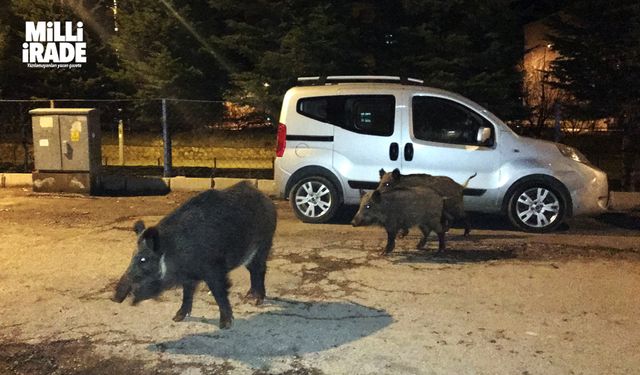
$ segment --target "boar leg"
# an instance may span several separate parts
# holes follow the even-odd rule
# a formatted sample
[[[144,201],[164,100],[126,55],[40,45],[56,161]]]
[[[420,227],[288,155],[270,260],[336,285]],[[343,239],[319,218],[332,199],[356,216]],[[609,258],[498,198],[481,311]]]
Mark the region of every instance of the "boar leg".
[[[456,219],[462,222],[464,229],[464,236],[468,236],[470,231],[470,227],[468,218],[466,213],[464,210],[462,200],[460,202],[454,205],[447,210],[446,211],[447,218],[449,221],[453,221]]]
[[[424,247],[427,242],[428,238],[428,236],[431,232],[431,228],[425,225],[420,225],[419,227],[423,234],[423,236],[419,242],[418,243],[416,247],[419,250],[424,250]]]
[[[445,237],[445,232],[443,231],[436,233],[438,234],[439,244],[438,253],[442,252],[446,250]]]
[[[464,237],[469,236],[470,231],[470,227],[468,217],[467,219],[466,213],[462,218],[463,223],[464,227]]]
[[[392,252],[395,247],[395,240],[398,231],[394,229],[387,229],[387,243],[381,255],[385,256]]]
[[[212,270],[205,280],[215,299],[219,307],[220,317],[220,329],[227,329],[231,327],[233,320],[233,316],[231,306],[228,297],[228,290],[231,285],[227,276],[227,270],[223,267],[219,266]]]
[[[448,232],[450,228],[450,224],[454,221],[455,218],[449,212],[445,211],[444,210],[441,219],[441,225],[444,232]]]
[[[178,322],[184,320],[184,318],[190,315],[192,310],[193,297],[197,284],[198,283],[194,281],[190,281],[183,284],[183,299],[182,304],[179,310],[178,310],[173,318],[174,321]]]
[[[439,242],[438,252],[441,252],[445,250],[445,235],[446,231],[442,224],[444,220],[445,215],[441,215],[440,221],[434,219],[428,220],[426,224],[422,224],[420,227],[424,226],[436,232],[438,236]]]
[[[259,252],[250,263],[246,266],[250,273],[251,286],[244,299],[255,299],[255,305],[261,305],[266,295],[264,282],[266,271],[266,260],[264,254],[268,254],[268,252]]]

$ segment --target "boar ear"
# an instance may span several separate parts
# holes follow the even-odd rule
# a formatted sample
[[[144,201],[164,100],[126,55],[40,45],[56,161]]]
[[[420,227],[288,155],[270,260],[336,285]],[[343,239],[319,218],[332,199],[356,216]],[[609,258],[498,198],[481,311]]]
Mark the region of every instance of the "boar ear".
[[[160,252],[159,245],[159,233],[156,227],[149,227],[142,233],[140,241],[144,241],[145,245],[149,248],[156,252]]]
[[[381,193],[377,190],[376,190],[372,193],[371,197],[371,200],[375,203],[379,203],[381,199]]]
[[[135,222],[133,229],[136,234],[139,235],[144,231],[145,227],[145,225],[143,221],[141,220],[139,220]]]
[[[397,180],[400,179],[401,175],[401,174],[398,168],[397,168],[393,170],[392,174],[393,178]]]
[[[365,195],[366,195],[366,191],[362,189],[359,189],[359,194],[361,198]]]
[[[379,171],[379,175],[381,179],[382,178],[386,172],[385,171],[385,170],[381,168]]]

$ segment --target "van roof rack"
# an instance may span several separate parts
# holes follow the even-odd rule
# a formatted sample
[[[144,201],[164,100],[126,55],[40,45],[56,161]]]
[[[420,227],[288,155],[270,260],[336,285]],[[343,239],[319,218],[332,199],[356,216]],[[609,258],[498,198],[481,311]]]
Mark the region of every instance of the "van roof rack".
[[[298,82],[302,85],[309,85],[313,86],[320,85],[325,85],[341,83],[366,82],[378,82],[397,83],[405,85],[423,85],[424,81],[420,79],[398,76],[387,76],[365,75],[347,75],[343,76],[314,76],[298,77]]]

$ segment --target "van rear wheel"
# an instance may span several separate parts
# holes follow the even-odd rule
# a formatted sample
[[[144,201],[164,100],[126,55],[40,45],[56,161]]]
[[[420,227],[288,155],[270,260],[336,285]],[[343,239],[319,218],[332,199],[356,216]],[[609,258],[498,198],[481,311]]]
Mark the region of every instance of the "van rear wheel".
[[[543,182],[533,182],[526,183],[514,190],[509,200],[508,209],[508,217],[512,224],[525,231],[531,232],[544,233],[550,232],[556,229],[564,221],[566,214],[566,203],[567,201],[561,192],[550,185]]]
[[[314,176],[304,178],[295,184],[290,194],[290,201],[294,212],[301,221],[309,223],[324,223],[330,220],[335,214],[339,204],[337,190],[333,183],[321,176]]]

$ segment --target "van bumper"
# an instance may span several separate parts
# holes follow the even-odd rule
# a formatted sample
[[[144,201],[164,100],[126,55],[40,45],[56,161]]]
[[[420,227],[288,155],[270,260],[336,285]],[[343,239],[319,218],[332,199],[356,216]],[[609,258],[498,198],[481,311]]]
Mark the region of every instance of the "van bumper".
[[[608,209],[610,197],[606,173],[592,166],[586,165],[581,165],[580,170],[584,183],[571,192],[573,203],[573,216],[584,215],[597,215],[603,213]]]
[[[274,165],[274,180],[276,187],[276,194],[278,198],[286,199],[288,198],[285,194],[286,185],[290,178],[291,174],[283,169],[280,163],[281,158],[276,158]]]

